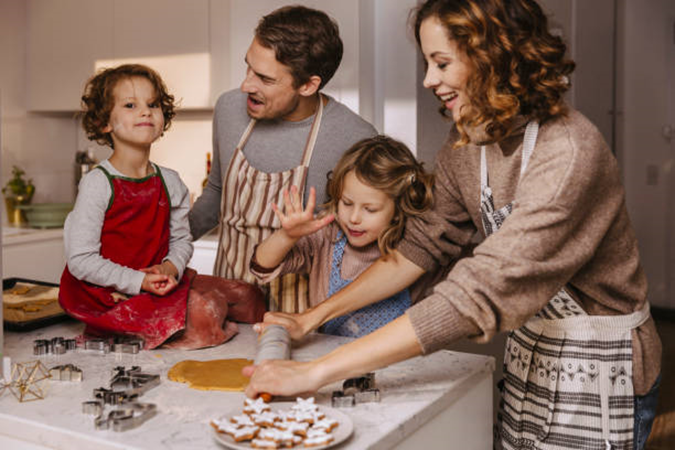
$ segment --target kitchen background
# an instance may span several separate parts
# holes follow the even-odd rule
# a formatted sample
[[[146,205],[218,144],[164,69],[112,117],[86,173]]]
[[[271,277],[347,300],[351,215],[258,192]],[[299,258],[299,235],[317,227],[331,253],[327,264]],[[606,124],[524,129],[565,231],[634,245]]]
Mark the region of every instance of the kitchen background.
[[[91,150],[98,160],[108,157],[109,149],[88,142],[75,117],[84,83],[96,68],[132,60],[142,61],[158,69],[183,105],[170,131],[154,146],[152,160],[178,170],[195,197],[200,194],[207,154],[211,149],[211,109],[221,91],[238,87],[245,70],[243,59],[258,17],[289,1],[273,0],[0,0],[0,97],[2,104],[2,186],[10,178],[12,166],[19,165],[36,184],[34,203],[73,201],[75,194],[75,152]],[[675,0],[546,0],[541,2],[551,17],[552,27],[568,41],[571,55],[578,63],[568,101],[589,116],[599,127],[620,159],[630,212],[639,238],[644,266],[650,278],[652,305],[675,308],[675,210],[673,163],[675,128]],[[404,21],[415,0],[316,0],[295,2],[327,10],[339,22],[346,49],[343,63],[326,91],[376,125],[377,129],[407,142],[423,160],[431,162],[449,126],[436,113],[436,102],[421,85],[421,64]]]
[[[87,141],[76,117],[84,83],[97,68],[129,61],[141,61],[158,69],[182,106],[170,130],[153,148],[152,160],[178,170],[195,198],[199,195],[211,142],[212,107],[221,92],[238,86],[245,73],[244,56],[258,18],[289,0],[0,0],[0,98],[2,110],[1,183],[4,187],[14,165],[22,167],[37,187],[33,203],[72,202],[75,196],[75,156],[78,151],[92,151],[98,161],[108,156],[110,150]],[[639,239],[643,261],[650,283],[650,301],[659,307],[675,308],[675,210],[673,163],[675,144],[675,0],[541,0],[550,17],[553,30],[565,38],[577,66],[568,100],[596,123],[616,153],[623,171],[628,206]],[[405,21],[416,0],[307,0],[295,2],[323,9],[339,22],[346,50],[341,67],[325,91],[376,125],[379,131],[404,140],[430,165],[449,128],[436,112],[437,104],[431,93],[421,86],[422,64]],[[8,225],[3,203],[3,225]]]
[[[437,113],[437,100],[421,86],[422,64],[405,22],[414,0],[0,0],[0,48],[1,186],[7,184],[14,164],[23,168],[36,187],[33,203],[72,202],[75,196],[75,152],[91,150],[98,161],[107,157],[110,151],[87,141],[76,117],[85,80],[99,67],[137,60],[157,68],[182,105],[170,131],[153,147],[152,160],[178,170],[195,198],[199,196],[211,140],[212,107],[221,92],[238,87],[245,73],[244,56],[259,17],[286,3],[299,3],[325,10],[338,21],[345,46],[344,62],[325,91],[373,123],[379,131],[407,142],[429,166],[449,127]],[[550,16],[552,28],[567,40],[571,57],[578,63],[567,100],[596,123],[617,155],[622,170],[628,206],[639,240],[643,264],[649,278],[651,304],[675,312],[675,176],[673,169],[675,150],[675,0],[539,0]],[[4,276],[13,276],[9,266],[32,269],[46,262],[26,257],[25,247],[16,246],[17,238],[12,236],[2,205]],[[495,380],[500,378],[503,338],[498,338],[487,347],[461,342],[456,349],[494,355],[498,360]],[[40,242],[20,242],[42,255],[61,249],[62,243],[51,236]],[[215,245],[205,246],[213,254]]]

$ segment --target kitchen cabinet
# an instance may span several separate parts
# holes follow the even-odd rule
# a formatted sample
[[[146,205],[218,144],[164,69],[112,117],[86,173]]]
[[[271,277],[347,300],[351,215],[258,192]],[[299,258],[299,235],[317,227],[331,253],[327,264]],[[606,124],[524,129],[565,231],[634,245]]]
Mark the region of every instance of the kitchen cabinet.
[[[108,0],[29,0],[27,7],[27,109],[37,111],[79,110],[80,99],[85,82],[94,70],[94,61],[99,58],[111,58],[113,54],[113,23],[111,19],[113,11],[113,3]]]
[[[37,112],[78,111],[84,85],[97,69],[129,62],[139,62],[149,65],[159,72],[182,109],[202,110],[211,109],[222,92],[238,87],[245,74],[244,57],[260,17],[289,2],[277,0],[191,0],[27,0],[27,110]],[[338,22],[345,49],[340,69],[324,91],[355,111],[359,112],[359,45],[360,13],[358,0],[347,0],[324,2],[307,0],[298,2],[325,11]]]
[[[63,237],[63,229],[48,229],[44,230],[32,229],[10,228],[3,228],[2,247],[2,275],[4,279],[16,277],[54,283],[59,283],[65,264]]]
[[[58,0],[30,0],[28,4],[27,71],[27,108],[33,111],[72,111],[80,109],[80,98],[86,81],[99,68],[130,62],[144,63],[159,71],[172,93],[183,108],[206,108],[211,106],[210,24],[217,25],[209,14],[211,0],[193,0],[189,2],[181,0]]]
[[[197,271],[197,273],[205,275],[213,275],[213,271],[217,254],[218,240],[218,232],[208,234],[193,243],[194,251],[191,259],[188,264],[189,267]]]

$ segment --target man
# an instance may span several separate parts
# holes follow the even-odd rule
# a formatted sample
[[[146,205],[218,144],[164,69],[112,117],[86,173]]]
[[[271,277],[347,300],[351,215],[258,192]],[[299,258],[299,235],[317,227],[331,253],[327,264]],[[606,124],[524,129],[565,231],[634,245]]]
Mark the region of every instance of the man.
[[[212,170],[202,196],[197,200],[190,214],[191,234],[195,240],[218,225],[221,229],[214,275],[255,282],[248,269],[254,246],[281,226],[269,204],[283,205],[283,191],[297,185],[307,200],[308,187],[315,187],[319,204],[325,200],[326,176],[344,152],[354,143],[377,133],[373,127],[346,107],[320,91],[333,76],[341,61],[343,50],[337,24],[323,12],[300,6],[291,6],[281,8],[262,18],[256,28],[254,38],[246,54],[247,73],[240,89],[224,93],[216,104],[213,127],[214,157]],[[270,309],[291,312],[301,312],[306,306],[306,278],[289,274],[270,286]]]

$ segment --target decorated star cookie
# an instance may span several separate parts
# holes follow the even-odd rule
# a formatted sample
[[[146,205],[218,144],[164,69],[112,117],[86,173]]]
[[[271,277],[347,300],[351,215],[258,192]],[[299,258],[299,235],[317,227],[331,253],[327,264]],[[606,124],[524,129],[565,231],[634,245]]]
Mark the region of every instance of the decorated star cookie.
[[[312,447],[325,445],[333,441],[334,437],[329,433],[323,430],[312,429],[308,430],[306,439],[303,442],[305,447]]]
[[[289,431],[285,431],[274,428],[263,428],[258,435],[258,439],[263,439],[270,440],[287,447],[291,447],[301,442],[302,442],[302,438]]]
[[[234,416],[230,418],[230,421],[238,427],[249,426],[254,426],[256,425],[254,421],[252,420],[251,416],[244,414],[240,415]]]
[[[321,429],[327,432],[331,432],[334,428],[338,426],[338,421],[332,418],[324,417],[324,418],[314,422],[311,429]]]
[[[274,424],[277,429],[289,431],[297,435],[305,437],[309,426],[309,424],[305,422],[287,421],[279,421]]]
[[[244,413],[249,414],[259,414],[266,411],[270,411],[270,406],[266,403],[265,403],[263,399],[259,397],[258,399],[252,400],[248,398],[245,399],[245,404],[243,410]]]
[[[281,444],[279,444],[274,441],[262,439],[253,439],[250,444],[252,448],[267,449],[276,449],[281,447]]]
[[[216,428],[219,432],[229,434],[237,442],[239,442],[253,439],[258,433],[261,427],[255,426],[251,426],[239,427],[230,422],[226,421],[222,421],[217,424],[213,421],[212,423]]]
[[[315,402],[314,397],[310,397],[305,399],[298,397],[295,404],[291,408],[292,410],[299,411],[318,411],[318,406]]]
[[[273,426],[275,422],[279,420],[279,418],[277,414],[270,411],[266,411],[259,414],[251,414],[250,417],[256,425],[269,427]]]

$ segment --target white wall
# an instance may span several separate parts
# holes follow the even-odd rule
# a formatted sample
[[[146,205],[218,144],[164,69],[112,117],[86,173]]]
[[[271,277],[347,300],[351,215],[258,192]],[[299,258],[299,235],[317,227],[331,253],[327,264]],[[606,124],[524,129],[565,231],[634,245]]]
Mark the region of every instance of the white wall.
[[[27,16],[29,10],[22,0],[1,0],[0,5],[0,64],[3,68],[0,80],[0,90],[11,94],[6,106],[3,121],[4,129],[2,183],[6,182],[13,164],[20,164],[36,184],[35,202],[70,201],[74,200],[75,188],[73,184],[75,151],[92,149],[98,160],[108,157],[111,150],[88,141],[77,120],[73,118],[74,112],[54,113],[30,113],[26,111],[27,88],[26,81]],[[210,0],[209,5],[209,45],[212,56],[212,103],[227,89],[237,88],[245,73],[244,55],[251,41],[254,29],[260,17],[283,5],[299,3],[322,9],[338,21],[345,46],[343,61],[338,71],[326,88],[326,92],[356,111],[359,112],[359,36],[361,24],[359,20],[359,0],[305,0],[294,2],[286,0],[269,0],[252,2],[245,0]],[[201,183],[205,175],[206,153],[212,150],[211,123],[212,112],[208,109],[179,110],[170,130],[153,146],[152,161],[178,170],[194,196],[201,194]],[[166,48],[167,55],[173,50]]]
[[[675,227],[673,210],[675,189],[672,166],[675,148],[661,135],[661,128],[668,123],[675,123],[673,97],[668,90],[674,88],[675,73],[668,74],[668,62],[675,58],[673,49],[675,36],[675,2],[671,0],[621,0],[624,27],[622,61],[620,71],[623,75],[622,84],[621,149],[628,207],[639,240],[642,259],[650,284],[650,300],[653,304],[675,308],[675,294],[673,284],[675,254],[671,236]]]
[[[70,114],[46,115],[36,115],[28,113],[25,108],[26,88],[25,84],[26,74],[25,56],[26,40],[26,3],[22,0],[1,0],[0,5],[0,89],[3,101],[2,134],[2,182],[3,186],[11,175],[12,166],[17,165],[25,170],[28,178],[32,178],[36,188],[34,202],[58,202],[72,200],[73,189],[71,184],[63,180],[72,180],[74,157],[76,144],[75,121]],[[5,216],[3,203],[3,222]]]

